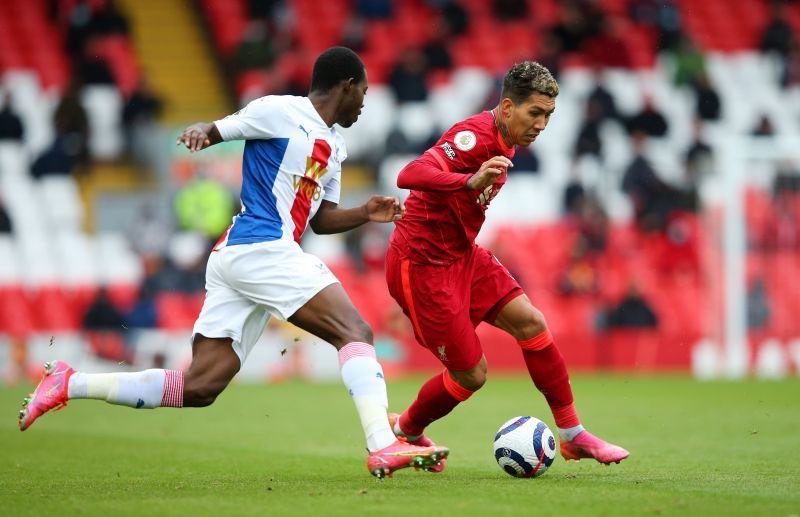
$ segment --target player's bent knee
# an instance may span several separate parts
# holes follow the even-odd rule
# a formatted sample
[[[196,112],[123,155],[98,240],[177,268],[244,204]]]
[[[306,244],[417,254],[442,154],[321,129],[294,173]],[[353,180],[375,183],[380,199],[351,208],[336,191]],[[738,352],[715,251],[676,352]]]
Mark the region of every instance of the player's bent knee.
[[[547,330],[547,324],[542,312],[532,306],[524,321],[519,323],[513,333],[514,337],[519,341],[525,341],[535,337],[543,335]]]
[[[452,377],[459,385],[468,390],[474,392],[479,390],[486,383],[487,377],[487,370],[486,365],[482,362],[477,365],[472,369],[464,371],[449,371]]]
[[[356,342],[371,344],[373,343],[373,332],[369,324],[367,324],[362,318],[358,318],[346,324],[343,328],[339,329],[337,342],[332,343],[338,348],[341,348],[349,343]]]

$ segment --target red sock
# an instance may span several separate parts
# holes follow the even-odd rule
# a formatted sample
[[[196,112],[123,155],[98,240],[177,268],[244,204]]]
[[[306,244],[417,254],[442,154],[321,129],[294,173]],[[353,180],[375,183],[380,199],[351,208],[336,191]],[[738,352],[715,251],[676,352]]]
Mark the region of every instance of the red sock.
[[[414,436],[422,434],[426,426],[448,414],[461,402],[469,398],[473,392],[457,384],[452,378],[447,370],[429,379],[421,388],[416,399],[400,417],[399,422],[401,430],[406,434]]]
[[[536,387],[541,391],[552,411],[557,427],[564,429],[577,426],[580,422],[573,403],[574,400],[569,381],[569,377],[563,357],[554,343],[550,332],[548,328],[544,332],[528,340],[519,342],[528,371]]]

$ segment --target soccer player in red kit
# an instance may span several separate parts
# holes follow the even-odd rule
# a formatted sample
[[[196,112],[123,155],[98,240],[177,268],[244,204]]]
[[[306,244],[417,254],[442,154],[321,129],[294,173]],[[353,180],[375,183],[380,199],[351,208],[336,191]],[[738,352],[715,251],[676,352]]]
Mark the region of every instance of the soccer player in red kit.
[[[389,415],[395,434],[417,445],[433,443],[423,434],[426,426],[449,413],[458,404],[466,400],[486,382],[487,364],[475,329],[482,320],[510,333],[519,343],[528,372],[550,407],[559,432],[561,455],[566,459],[593,458],[604,464],[621,461],[629,455],[627,450],[599,439],[584,429],[576,412],[566,366],[543,317],[504,266],[491,253],[473,242],[483,223],[488,205],[505,183],[516,146],[529,146],[546,126],[554,110],[559,86],[546,67],[530,60],[513,66],[504,79],[499,105],[454,125],[427,151],[400,171],[397,186],[410,190],[404,219],[397,221],[386,258],[386,272],[389,291],[411,321],[417,341],[437,356],[446,369],[423,384],[415,401],[400,415]]]

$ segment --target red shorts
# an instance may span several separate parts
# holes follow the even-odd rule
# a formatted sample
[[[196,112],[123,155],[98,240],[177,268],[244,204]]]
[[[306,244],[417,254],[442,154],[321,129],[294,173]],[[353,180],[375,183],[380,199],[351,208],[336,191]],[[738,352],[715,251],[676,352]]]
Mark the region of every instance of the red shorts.
[[[446,266],[410,262],[396,245],[392,244],[386,253],[386,273],[389,292],[412,322],[417,341],[432,352],[449,370],[468,370],[477,365],[483,354],[475,329],[481,321],[493,323],[498,314],[509,301],[523,293],[518,283],[503,265],[489,251],[476,246],[460,260]]]

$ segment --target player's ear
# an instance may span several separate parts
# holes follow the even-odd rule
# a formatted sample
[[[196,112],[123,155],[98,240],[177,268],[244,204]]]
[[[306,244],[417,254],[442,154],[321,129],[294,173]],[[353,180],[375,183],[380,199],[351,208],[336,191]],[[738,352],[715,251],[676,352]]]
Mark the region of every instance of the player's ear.
[[[501,100],[500,105],[500,111],[504,119],[508,119],[510,117],[514,107],[514,101],[508,97],[506,97]]]

